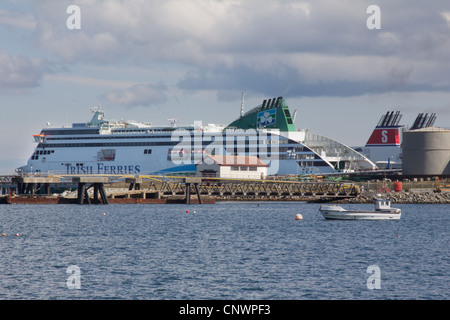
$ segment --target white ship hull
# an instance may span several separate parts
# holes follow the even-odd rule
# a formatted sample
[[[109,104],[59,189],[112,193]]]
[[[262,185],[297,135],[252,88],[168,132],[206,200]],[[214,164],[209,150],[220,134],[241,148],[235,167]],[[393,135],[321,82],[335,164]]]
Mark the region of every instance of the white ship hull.
[[[400,209],[392,209],[388,211],[373,211],[351,210],[346,210],[339,206],[322,205],[319,210],[325,219],[330,220],[399,220],[401,217],[401,213]]]

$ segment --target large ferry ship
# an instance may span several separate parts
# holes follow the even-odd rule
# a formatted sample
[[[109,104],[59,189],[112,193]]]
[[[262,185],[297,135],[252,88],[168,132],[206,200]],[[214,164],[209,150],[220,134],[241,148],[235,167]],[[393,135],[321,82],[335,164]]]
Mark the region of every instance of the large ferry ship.
[[[106,120],[104,113],[99,107],[93,108],[93,118],[87,123],[77,123],[64,127],[44,127],[39,134],[33,136],[37,146],[26,165],[16,169],[20,173],[63,174],[71,175],[88,174],[122,174],[126,175],[196,173],[196,165],[208,159],[208,155],[234,155],[255,156],[268,165],[268,175],[293,175],[331,173],[339,171],[366,170],[376,169],[375,164],[362,154],[335,140],[306,130],[297,130],[294,125],[294,120],[285,99],[280,97],[264,100],[261,104],[245,113],[242,106],[240,117],[228,125],[204,124],[198,121],[189,126],[178,126],[174,120],[169,126],[154,126],[147,122],[113,121]]]

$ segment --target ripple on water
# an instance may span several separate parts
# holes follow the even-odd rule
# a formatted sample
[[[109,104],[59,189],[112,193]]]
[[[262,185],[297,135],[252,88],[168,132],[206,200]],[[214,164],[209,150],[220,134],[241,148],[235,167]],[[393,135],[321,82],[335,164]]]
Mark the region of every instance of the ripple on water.
[[[194,213],[186,213],[186,205],[110,205],[106,206],[50,205],[26,205],[3,206],[0,212],[1,232],[7,235],[0,239],[0,247],[3,257],[0,279],[2,286],[1,299],[439,299],[448,299],[449,276],[448,241],[449,220],[446,205],[399,205],[404,213],[400,221],[326,221],[317,214],[317,205],[296,203],[219,203],[215,205],[192,205]],[[81,290],[69,290],[66,285],[67,269],[71,265],[80,266]],[[381,290],[367,289],[368,270],[369,265],[378,265],[381,271]],[[296,213],[302,213],[303,220],[294,220]]]

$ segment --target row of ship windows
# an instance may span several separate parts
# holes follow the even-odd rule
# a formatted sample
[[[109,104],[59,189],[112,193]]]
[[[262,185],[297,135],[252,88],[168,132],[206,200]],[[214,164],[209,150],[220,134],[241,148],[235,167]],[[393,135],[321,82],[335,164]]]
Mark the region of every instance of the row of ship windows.
[[[285,150],[280,150],[279,158],[277,159],[282,160],[291,159],[306,160],[317,159],[316,155],[312,153],[305,154],[301,154],[289,153],[285,154],[281,153]],[[32,154],[31,160],[38,160],[40,155],[47,155],[52,154],[56,151],[54,150],[36,150],[33,155]],[[152,149],[145,149],[144,148],[143,153],[148,155],[152,154]],[[169,149],[168,156],[168,160],[171,160],[172,149]],[[294,150],[298,152],[299,152],[301,148],[294,148],[298,150]],[[215,149],[213,149],[211,154],[215,154]],[[193,152],[192,154],[192,158],[195,158],[195,154]],[[190,150],[186,150],[187,153]],[[317,163],[322,163],[322,161],[321,161]]]
[[[153,136],[143,135],[130,136],[128,135],[124,136],[110,135],[81,136],[69,137],[54,137],[55,133],[43,132],[45,133],[41,133],[46,136],[46,140],[77,140],[108,139],[153,139],[160,138],[167,139],[173,135],[171,132],[165,135],[151,135]],[[260,136],[257,134],[252,134],[250,135],[246,133],[235,132],[233,133],[226,133],[225,136],[233,138],[234,137],[244,137],[248,139],[249,136],[256,137]],[[289,139],[282,138],[274,140],[270,140],[271,135],[265,135],[265,137],[269,143],[288,143]],[[202,137],[213,137],[224,135],[222,134],[209,134],[205,133]],[[196,137],[195,132],[193,137]],[[181,135],[184,133],[180,133],[180,137]],[[198,135],[200,138],[202,135]]]
[[[146,142],[110,143],[73,143],[53,144],[39,143],[38,148],[71,148],[94,147],[125,147],[148,146],[174,146],[180,143],[176,141],[167,142]],[[279,147],[277,152],[286,152],[292,154],[303,152],[312,152],[308,147]],[[244,149],[245,153],[250,151],[250,149],[257,149],[257,146],[252,147],[247,144],[241,145],[232,144],[236,151],[239,149]],[[210,145],[209,142],[204,142],[202,147],[206,147]],[[40,150],[40,152],[46,151],[48,150]],[[227,147],[227,144],[224,145]],[[190,146],[193,148],[193,145]]]
[[[62,140],[101,140],[110,139],[108,140],[115,139],[148,139],[150,138],[147,136],[105,136],[101,137],[97,136],[91,137],[46,137],[45,141]],[[266,145],[276,145],[297,144],[296,142],[288,139],[277,139],[275,140],[265,140],[261,141],[261,144]],[[228,142],[233,142],[233,137],[243,141],[238,141],[238,143],[244,143],[248,145],[250,141],[248,137],[244,136],[245,139],[241,139],[240,136],[236,135],[231,137],[231,140],[226,140],[222,143],[226,144]],[[165,136],[152,136],[151,139],[155,139],[160,138],[165,139],[169,138],[169,134]],[[156,142],[159,144],[166,144],[171,145],[171,142]],[[134,143],[120,143],[120,145],[134,145]],[[256,143],[257,136],[255,137],[253,142]],[[211,141],[205,141],[203,142],[209,144]],[[83,146],[80,144],[75,144],[78,146]],[[216,137],[213,134],[212,137]]]
[[[118,139],[149,139],[149,136],[95,136],[91,137],[46,137],[47,142],[48,141],[53,140],[91,140]],[[157,136],[153,136],[151,137],[152,139],[161,138],[167,139],[171,135],[169,134],[167,135]]]
[[[279,154],[279,158],[280,160],[293,159],[305,160],[306,159],[314,159],[315,155],[313,154]],[[38,150],[32,155],[31,160],[37,160],[39,159],[39,155],[47,155],[51,154],[55,152],[54,150]],[[152,154],[152,149],[144,149],[143,153],[148,155]],[[172,149],[169,149],[168,156],[168,160],[171,160],[171,157]],[[195,157],[193,152],[193,154],[192,153],[194,159]],[[214,153],[214,149],[212,153],[213,155]]]
[[[36,150],[34,154],[37,155],[48,155],[55,152],[53,151],[55,150]]]
[[[297,160],[299,166],[303,167],[324,166],[329,166],[326,162],[322,160],[316,155],[312,153],[308,154],[285,154],[279,153],[277,160]],[[215,149],[211,150],[210,154],[205,154],[204,151],[194,152],[194,150],[188,150],[174,151],[171,147],[168,151],[167,158],[168,161],[172,161],[174,156],[181,158],[186,161],[190,160],[195,161],[201,160],[207,155],[215,155]],[[269,158],[272,155],[268,154]],[[309,160],[316,160],[314,161],[307,161]],[[234,154],[238,154],[236,151]],[[246,152],[245,155],[249,155]],[[230,170],[234,170],[233,168]]]
[[[323,161],[298,161],[298,165],[301,167],[320,167],[329,166],[327,162]]]
[[[40,155],[47,155],[51,154],[55,152],[54,150],[36,150],[31,157],[31,160],[38,160]]]
[[[94,147],[119,147],[124,146],[122,147],[132,146],[130,147],[139,146],[163,146],[176,145],[180,142],[175,141],[173,142],[143,142],[121,143],[72,143],[54,144],[50,144],[40,143],[37,148],[73,148]]]
[[[54,153],[54,150],[38,150],[32,155],[31,160],[37,160],[39,159],[39,155],[48,155]],[[144,149],[144,154],[150,154],[152,153],[152,149]]]

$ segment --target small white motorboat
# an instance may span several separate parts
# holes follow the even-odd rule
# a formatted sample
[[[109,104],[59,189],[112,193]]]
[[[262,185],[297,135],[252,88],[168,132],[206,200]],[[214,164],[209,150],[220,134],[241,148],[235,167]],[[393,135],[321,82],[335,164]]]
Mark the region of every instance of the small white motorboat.
[[[330,220],[399,220],[401,216],[401,210],[397,208],[391,208],[391,203],[389,198],[384,198],[378,194],[374,199],[375,211],[355,210],[347,210],[338,205],[321,205],[319,210],[325,219]]]

